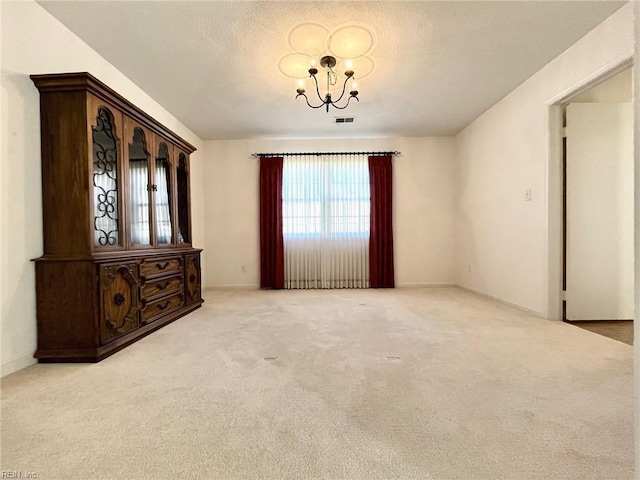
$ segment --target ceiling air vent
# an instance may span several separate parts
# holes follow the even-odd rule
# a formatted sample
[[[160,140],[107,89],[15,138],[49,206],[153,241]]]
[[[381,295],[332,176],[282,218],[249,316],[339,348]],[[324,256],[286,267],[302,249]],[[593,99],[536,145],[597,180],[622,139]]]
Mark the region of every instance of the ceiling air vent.
[[[353,123],[354,121],[354,117],[335,117],[335,123],[339,124],[346,123]]]

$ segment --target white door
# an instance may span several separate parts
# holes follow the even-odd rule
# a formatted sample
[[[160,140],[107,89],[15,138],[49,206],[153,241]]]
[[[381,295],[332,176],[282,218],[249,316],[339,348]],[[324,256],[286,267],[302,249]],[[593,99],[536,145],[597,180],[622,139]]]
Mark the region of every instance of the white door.
[[[573,103],[567,107],[567,114],[566,233],[567,250],[566,259],[566,320],[599,320],[634,319],[634,249],[633,245],[634,211],[633,104]]]

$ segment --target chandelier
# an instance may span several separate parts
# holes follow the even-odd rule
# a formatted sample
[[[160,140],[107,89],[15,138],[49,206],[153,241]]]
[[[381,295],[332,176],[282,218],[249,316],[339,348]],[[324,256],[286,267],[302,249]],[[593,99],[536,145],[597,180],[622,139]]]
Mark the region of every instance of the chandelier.
[[[317,95],[320,104],[314,105],[310,102],[305,92],[304,84],[304,80],[300,79],[298,85],[296,99],[301,96],[304,97],[308,106],[315,109],[326,107],[326,111],[329,112],[330,106],[343,111],[348,105],[352,98],[359,102],[354,73],[350,60],[346,62],[345,79],[340,96],[334,100],[330,89],[337,84],[337,75],[333,70],[337,63],[336,58],[330,55],[325,55],[320,60],[320,66],[326,69],[327,82],[324,97],[321,95],[317,77],[318,71],[316,67],[315,60],[311,60],[311,66],[308,71],[314,82]],[[344,104],[338,105],[344,97],[349,80],[352,80],[349,96]]]

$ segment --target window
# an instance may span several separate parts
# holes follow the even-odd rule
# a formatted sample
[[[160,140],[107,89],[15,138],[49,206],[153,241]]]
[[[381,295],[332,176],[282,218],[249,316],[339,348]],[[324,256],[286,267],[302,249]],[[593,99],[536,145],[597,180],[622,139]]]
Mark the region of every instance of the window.
[[[368,160],[363,155],[306,155],[288,157],[284,159],[282,179],[282,219],[284,243],[285,288],[368,288],[370,213],[370,194]]]
[[[368,166],[367,159],[362,157],[346,157],[300,156],[285,159],[283,169],[283,233],[285,238],[354,237],[368,237],[370,226],[370,199]]]

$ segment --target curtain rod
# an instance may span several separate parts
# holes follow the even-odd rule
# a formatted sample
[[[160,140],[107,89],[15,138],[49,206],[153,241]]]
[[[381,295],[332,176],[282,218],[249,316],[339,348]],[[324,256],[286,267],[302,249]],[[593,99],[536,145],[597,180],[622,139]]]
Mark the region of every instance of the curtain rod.
[[[368,155],[372,156],[395,155],[399,155],[402,153],[398,151],[380,151],[376,152],[302,152],[294,153],[296,152],[278,153],[253,153],[252,156],[255,157],[272,157],[295,156],[309,156],[332,155]]]

